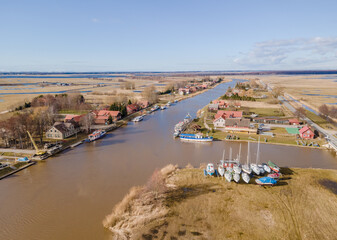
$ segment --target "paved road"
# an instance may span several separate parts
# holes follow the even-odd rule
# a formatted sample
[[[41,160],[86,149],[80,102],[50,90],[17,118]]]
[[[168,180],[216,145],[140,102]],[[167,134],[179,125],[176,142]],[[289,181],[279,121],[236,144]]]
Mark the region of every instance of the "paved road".
[[[21,149],[5,148],[0,148],[0,152],[9,152],[20,153],[29,154],[33,154],[37,151],[33,150]]]

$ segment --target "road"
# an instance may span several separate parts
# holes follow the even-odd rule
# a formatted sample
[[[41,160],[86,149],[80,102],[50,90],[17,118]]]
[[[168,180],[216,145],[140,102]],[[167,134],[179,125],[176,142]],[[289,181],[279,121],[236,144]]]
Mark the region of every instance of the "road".
[[[18,153],[31,154],[35,154],[36,151],[34,150],[21,149],[5,148],[0,148],[0,152],[9,152]]]

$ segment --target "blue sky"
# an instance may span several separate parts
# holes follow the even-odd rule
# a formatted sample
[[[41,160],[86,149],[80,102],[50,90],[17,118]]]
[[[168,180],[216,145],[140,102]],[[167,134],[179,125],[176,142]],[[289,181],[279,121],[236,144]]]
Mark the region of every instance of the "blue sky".
[[[0,0],[0,71],[184,71],[207,70],[276,70],[311,69],[337,69],[337,1],[263,0],[171,0],[167,1],[153,0],[100,0],[92,1],[78,0],[36,1]]]

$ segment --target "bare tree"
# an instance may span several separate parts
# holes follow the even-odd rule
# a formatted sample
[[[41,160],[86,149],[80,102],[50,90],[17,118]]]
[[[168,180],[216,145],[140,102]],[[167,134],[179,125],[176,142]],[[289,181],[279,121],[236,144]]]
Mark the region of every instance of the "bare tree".
[[[157,94],[155,86],[151,85],[151,86],[145,88],[143,92],[142,93],[143,97],[151,103],[155,103],[158,102],[158,94]]]
[[[85,133],[89,133],[91,131],[91,127],[94,122],[94,117],[92,113],[89,113],[87,114],[80,119],[80,124],[84,129],[87,132]]]
[[[318,109],[319,111],[319,112],[326,116],[329,116],[329,111],[330,113],[329,109],[326,104],[321,105]]]
[[[305,113],[307,111],[302,107],[300,107],[296,109],[295,116],[299,117],[297,118],[305,117]]]
[[[284,89],[281,87],[274,87],[272,90],[272,94],[274,98],[278,98],[280,96],[284,94]]]

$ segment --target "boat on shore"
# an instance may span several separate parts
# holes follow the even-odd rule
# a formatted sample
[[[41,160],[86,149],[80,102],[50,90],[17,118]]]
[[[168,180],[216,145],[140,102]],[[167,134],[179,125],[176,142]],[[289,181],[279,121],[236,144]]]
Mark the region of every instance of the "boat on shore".
[[[155,105],[155,106],[151,108],[151,110],[152,112],[157,111],[160,107],[157,105]]]
[[[138,116],[131,120],[134,122],[139,122],[143,120],[144,118],[143,114],[142,116]]]
[[[164,106],[160,106],[162,107],[159,109],[164,110],[167,108],[166,105],[162,105]]]
[[[272,186],[276,184],[277,184],[277,180],[274,179],[270,177],[263,177],[255,180],[255,182],[259,185],[263,185],[261,186],[268,185]]]
[[[88,139],[86,139],[90,142],[94,141],[105,136],[106,135],[106,131],[104,130],[97,130],[92,133],[93,134],[88,135]]]
[[[273,170],[275,172],[280,172],[280,168],[274,163],[270,161],[268,161],[268,165],[272,171]]]
[[[213,141],[213,137],[205,136],[204,138],[203,134],[199,133],[195,134],[187,134],[181,133],[180,136],[180,140],[186,141],[199,142],[211,142]]]
[[[210,175],[208,176],[217,176],[217,171],[214,167],[213,163],[208,163],[206,167],[206,169],[204,169],[204,175],[206,176]]]
[[[18,158],[17,161],[20,162],[25,162],[29,163],[31,160],[26,157],[20,157],[22,158]]]

